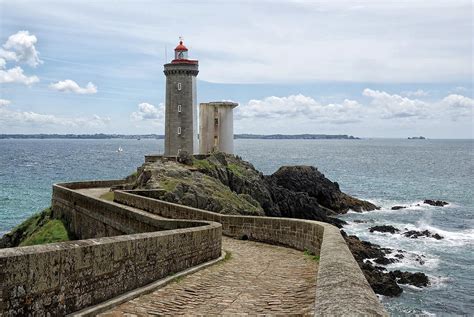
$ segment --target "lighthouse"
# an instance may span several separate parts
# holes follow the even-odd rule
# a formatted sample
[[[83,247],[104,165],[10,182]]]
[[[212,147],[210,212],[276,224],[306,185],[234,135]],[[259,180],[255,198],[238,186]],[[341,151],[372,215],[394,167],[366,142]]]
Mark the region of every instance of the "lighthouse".
[[[185,151],[189,154],[198,154],[199,148],[197,133],[197,111],[196,88],[196,77],[198,74],[198,61],[194,60],[188,59],[188,50],[181,40],[174,51],[174,58],[171,62],[164,65],[164,73],[166,77],[165,119],[165,151],[164,156],[169,157],[178,156],[181,151]]]

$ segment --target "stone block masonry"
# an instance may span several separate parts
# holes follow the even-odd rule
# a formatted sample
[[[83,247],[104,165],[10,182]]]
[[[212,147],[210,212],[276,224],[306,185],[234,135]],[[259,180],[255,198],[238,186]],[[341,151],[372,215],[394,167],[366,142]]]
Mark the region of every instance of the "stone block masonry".
[[[57,217],[66,217],[73,223],[72,228],[78,237],[91,239],[25,247],[0,249],[0,316],[62,316],[109,299],[172,274],[219,257],[221,252],[221,225],[213,222],[165,220],[155,216],[126,207],[78,193],[73,190],[79,188],[112,186],[114,182],[85,182],[55,185],[53,191],[53,211]],[[128,234],[110,237],[108,234]]]
[[[227,236],[285,246],[303,251],[307,250],[320,256],[316,290],[315,309],[315,316],[343,316],[347,315],[368,316],[387,316],[386,312],[368,283],[338,229],[330,224],[315,221],[285,218],[224,215],[199,209],[171,203],[147,197],[152,195],[151,191],[139,190],[135,191],[115,191],[115,198],[117,202],[138,208],[163,217],[178,219],[198,219],[222,223],[222,233]]]

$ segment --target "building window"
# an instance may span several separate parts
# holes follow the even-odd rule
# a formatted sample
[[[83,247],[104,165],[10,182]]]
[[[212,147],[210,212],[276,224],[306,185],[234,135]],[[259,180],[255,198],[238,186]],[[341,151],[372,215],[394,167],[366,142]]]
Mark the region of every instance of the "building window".
[[[178,129],[177,134],[180,135],[181,135],[181,127],[178,127]]]
[[[178,105],[178,111],[180,114],[182,110],[182,106],[180,105]]]
[[[218,123],[218,118],[214,118],[214,123],[217,127]]]
[[[179,83],[177,84],[177,88],[179,91],[183,88],[182,87],[181,83]]]

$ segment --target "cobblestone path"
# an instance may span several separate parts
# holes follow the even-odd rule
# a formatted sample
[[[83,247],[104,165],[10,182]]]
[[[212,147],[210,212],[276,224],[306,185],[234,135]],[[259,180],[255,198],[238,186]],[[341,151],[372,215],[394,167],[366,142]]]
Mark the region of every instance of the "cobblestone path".
[[[316,288],[317,262],[304,256],[303,252],[287,248],[249,241],[242,241],[223,237],[223,249],[231,252],[231,258],[223,263],[219,263],[181,279],[151,293],[122,304],[100,315],[104,317],[119,316],[185,315],[224,315],[271,314],[286,315],[291,314],[306,315],[313,314]]]

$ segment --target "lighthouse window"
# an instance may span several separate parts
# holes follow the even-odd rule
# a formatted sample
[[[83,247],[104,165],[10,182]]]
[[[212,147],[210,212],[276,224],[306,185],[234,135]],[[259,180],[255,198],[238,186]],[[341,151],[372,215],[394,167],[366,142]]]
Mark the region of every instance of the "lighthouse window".
[[[177,134],[180,135],[181,135],[181,127],[178,127],[178,129]]]
[[[178,105],[178,111],[180,114],[182,110],[182,106],[180,105]]]
[[[182,87],[181,83],[178,83],[177,85],[177,89],[180,90],[182,89]]]

